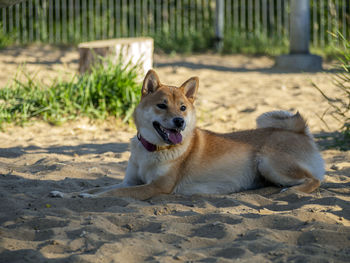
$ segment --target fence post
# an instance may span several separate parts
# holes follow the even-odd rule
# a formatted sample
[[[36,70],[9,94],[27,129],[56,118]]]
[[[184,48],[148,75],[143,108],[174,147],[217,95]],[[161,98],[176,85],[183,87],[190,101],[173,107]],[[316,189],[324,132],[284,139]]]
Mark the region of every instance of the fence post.
[[[322,58],[318,56],[309,53],[310,25],[310,0],[291,0],[290,27],[290,54],[277,57],[275,66],[280,69],[294,70],[299,71],[316,71],[322,69]]]
[[[224,0],[216,0],[216,10],[215,15],[216,13],[215,20],[215,39],[216,49],[219,53],[221,51],[223,46],[224,30]]]
[[[290,28],[290,54],[309,54],[310,25],[310,5],[309,0],[299,0],[295,1],[291,1],[291,5]]]

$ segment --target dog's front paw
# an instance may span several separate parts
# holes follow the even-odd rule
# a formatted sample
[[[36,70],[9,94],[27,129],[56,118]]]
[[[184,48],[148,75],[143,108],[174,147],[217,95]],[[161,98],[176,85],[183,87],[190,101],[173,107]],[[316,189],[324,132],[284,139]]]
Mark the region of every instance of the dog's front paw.
[[[78,196],[78,197],[83,198],[93,198],[97,196],[92,194],[86,193],[80,193]]]
[[[50,197],[55,198],[64,198],[65,196],[65,194],[59,191],[51,191],[49,194]]]

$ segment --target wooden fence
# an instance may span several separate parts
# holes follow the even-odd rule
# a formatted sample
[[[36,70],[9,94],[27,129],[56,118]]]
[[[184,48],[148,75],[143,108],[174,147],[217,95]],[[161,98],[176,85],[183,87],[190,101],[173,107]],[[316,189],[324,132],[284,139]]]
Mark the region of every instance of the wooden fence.
[[[168,34],[178,36],[183,36],[194,32],[205,35],[210,34],[214,35],[215,12],[216,0],[210,0],[29,0],[6,8],[2,8],[0,15],[0,25],[4,34],[12,36],[17,43],[45,42],[50,43],[75,43],[84,41],[120,37],[147,36],[153,36],[157,34]],[[288,37],[289,27],[289,5],[291,0],[224,0],[224,32],[228,34],[234,32],[238,34],[243,38],[248,38],[252,35],[282,38]],[[345,38],[350,37],[350,0],[311,0],[311,41],[314,46],[323,47],[332,41],[332,37],[328,32],[341,32]]]

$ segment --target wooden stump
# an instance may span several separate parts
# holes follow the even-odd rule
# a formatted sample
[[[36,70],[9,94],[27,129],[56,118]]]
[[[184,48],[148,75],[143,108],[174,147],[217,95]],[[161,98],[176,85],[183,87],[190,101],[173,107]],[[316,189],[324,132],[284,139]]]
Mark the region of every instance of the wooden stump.
[[[80,59],[79,60],[79,72],[83,73],[90,70],[91,66],[96,63],[100,63],[101,61],[100,57],[110,57],[113,62],[117,62],[120,57],[122,57],[124,65],[130,62],[133,65],[140,63],[143,71],[144,76],[150,68],[151,69],[153,65],[153,38],[144,38],[125,38],[105,40],[87,42],[79,44]]]

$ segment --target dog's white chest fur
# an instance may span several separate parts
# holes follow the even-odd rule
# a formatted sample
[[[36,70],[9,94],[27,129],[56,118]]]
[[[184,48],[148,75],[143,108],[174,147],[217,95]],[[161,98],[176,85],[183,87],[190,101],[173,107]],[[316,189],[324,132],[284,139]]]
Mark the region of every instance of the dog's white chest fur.
[[[131,142],[131,155],[128,166],[126,174],[126,182],[131,181],[137,181],[143,184],[149,184],[157,178],[165,174],[171,169],[171,165],[168,161],[168,157],[170,159],[171,156],[168,156],[159,152],[148,152],[136,137],[134,137]]]

